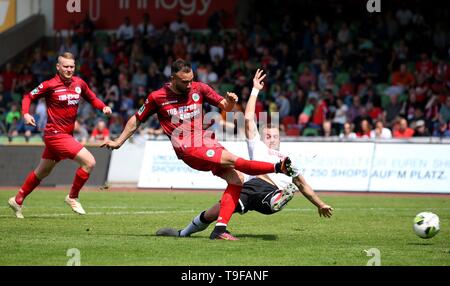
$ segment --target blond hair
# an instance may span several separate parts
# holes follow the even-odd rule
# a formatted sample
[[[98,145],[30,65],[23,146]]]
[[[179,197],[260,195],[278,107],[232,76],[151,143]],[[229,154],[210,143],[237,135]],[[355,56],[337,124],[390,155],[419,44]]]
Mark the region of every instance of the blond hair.
[[[72,53],[68,52],[64,52],[63,54],[59,55],[58,60],[59,63],[59,59],[62,58],[67,59],[71,59],[75,61],[75,57]]]

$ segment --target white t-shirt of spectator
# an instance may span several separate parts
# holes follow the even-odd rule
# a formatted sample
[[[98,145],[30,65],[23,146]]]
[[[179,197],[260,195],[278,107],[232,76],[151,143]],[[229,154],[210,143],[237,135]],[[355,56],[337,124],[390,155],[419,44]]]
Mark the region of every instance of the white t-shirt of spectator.
[[[144,23],[140,23],[138,27],[138,30],[141,35],[147,36],[154,36],[156,32],[155,27],[150,23],[149,22],[146,26]],[[145,26],[147,29],[147,34],[145,35]]]
[[[215,61],[214,60],[217,55],[221,60],[224,58],[224,47],[219,45],[215,45],[210,47],[209,52],[211,60],[211,61]]]
[[[276,163],[285,158],[286,156],[276,150],[271,149],[265,145],[262,141],[258,132],[256,132],[254,139],[247,139],[247,144],[249,156],[250,160],[264,161],[265,162]],[[271,173],[267,175],[271,181],[276,185],[278,189],[282,189],[287,188],[288,184],[292,183],[292,178],[280,173]],[[253,176],[245,175],[244,180],[245,182],[251,180],[257,176]]]
[[[392,134],[391,130],[387,128],[383,128],[381,133],[379,137],[377,137],[375,129],[370,132],[370,138],[383,139],[390,139],[392,138]]]
[[[183,29],[184,30],[187,32],[190,30],[188,24],[185,22],[183,22],[173,21],[170,25],[169,29],[174,33],[177,33],[178,31]]]
[[[336,109],[335,116],[333,120],[334,123],[336,123],[344,125],[347,121],[347,116],[348,108],[346,104],[343,104],[340,108]]]
[[[134,29],[132,25],[128,25],[122,24],[117,31],[117,38],[121,40],[126,40],[124,41],[132,40],[134,37]]]

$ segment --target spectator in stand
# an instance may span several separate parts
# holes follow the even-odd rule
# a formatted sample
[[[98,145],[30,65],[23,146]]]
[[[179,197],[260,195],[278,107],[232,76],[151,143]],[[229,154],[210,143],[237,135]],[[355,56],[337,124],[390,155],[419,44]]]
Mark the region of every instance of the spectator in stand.
[[[348,108],[346,104],[344,104],[344,102],[342,98],[337,98],[336,103],[336,108],[333,120],[333,126],[334,124],[336,130],[341,131],[344,125],[347,121],[347,116]]]
[[[442,122],[439,124],[439,128],[434,131],[433,133],[433,137],[441,137],[439,138],[448,137],[446,138],[450,137],[450,131],[449,124],[447,124]]]
[[[147,39],[156,35],[156,31],[154,26],[151,22],[150,16],[149,13],[144,13],[142,19],[142,21],[138,26],[137,30],[141,36],[145,39]]]
[[[110,139],[110,134],[109,130],[106,126],[106,125],[105,121],[101,120],[97,122],[96,126],[93,131],[88,142],[93,144],[98,143],[102,143]]]
[[[128,42],[126,43],[131,44],[134,38],[134,28],[130,21],[130,18],[125,16],[124,21],[119,27],[116,34],[117,34],[117,39],[123,41]]]
[[[344,139],[356,139],[357,137],[357,136],[353,131],[353,124],[350,122],[346,122],[343,127],[343,129],[339,136],[339,138]]]
[[[71,36],[67,36],[64,41],[64,43],[62,43],[59,49],[59,54],[62,54],[66,52],[70,52],[71,53],[77,58],[79,53],[77,52],[79,52],[77,44],[73,42],[73,40]]]
[[[399,70],[393,73],[392,76],[391,84],[395,86],[401,86],[405,88],[407,88],[414,85],[415,81],[414,75],[410,72],[407,69],[406,63],[402,63],[400,66]]]
[[[299,78],[298,83],[301,89],[302,88],[304,90],[310,90],[311,86],[316,85],[316,79],[315,75],[311,72],[309,67],[307,66],[305,66],[302,73]]]
[[[371,137],[371,133],[372,129],[370,122],[366,119],[362,119],[360,122],[360,131],[356,133],[356,136],[359,138],[366,138],[366,139]]]
[[[390,98],[390,102],[386,107],[383,114],[384,120],[387,124],[387,126],[392,128],[397,118],[397,117],[400,113],[403,105],[398,101],[398,96],[397,94],[393,94]]]
[[[189,32],[190,30],[189,25],[184,20],[183,14],[180,11],[177,15],[177,19],[174,21],[170,23],[170,28],[169,26],[170,31],[176,34],[180,31]]]
[[[414,129],[408,127],[408,123],[406,119],[402,118],[399,119],[397,127],[394,127],[393,136],[395,138],[400,139],[404,138],[404,139],[413,137],[414,133]]]
[[[89,138],[89,134],[85,126],[78,121],[80,120],[76,120],[75,123],[74,127],[74,131],[73,135],[76,140],[82,145],[85,145],[87,142]]]
[[[18,74],[14,71],[11,63],[7,63],[5,69],[1,74],[0,72],[0,80],[2,81],[3,85],[4,91],[9,94],[14,90],[17,83],[18,78]]]
[[[113,113],[110,120],[109,130],[110,132],[110,136],[114,139],[118,137],[122,131],[124,126],[124,121],[122,116],[119,116],[121,115],[117,113]]]
[[[12,104],[9,111],[7,112],[5,121],[6,123],[6,127],[8,130],[13,129],[15,130],[18,129],[17,126],[18,121],[21,119],[21,114],[19,110],[18,112],[18,107],[16,103]]]
[[[450,95],[448,95],[445,100],[445,104],[442,105],[439,111],[439,121],[445,123],[449,122],[450,120]]]
[[[426,127],[425,122],[424,120],[417,120],[419,121],[415,122],[414,134],[413,137],[429,137],[430,135]]]
[[[327,137],[331,137],[336,136],[335,130],[332,128],[332,124],[331,121],[327,120],[325,120],[322,125],[321,129],[319,133],[320,136]]]
[[[383,121],[379,120],[378,119],[375,123],[375,129],[370,131],[370,138],[377,139],[391,139],[392,137],[392,133],[390,129],[384,127],[384,125]]]

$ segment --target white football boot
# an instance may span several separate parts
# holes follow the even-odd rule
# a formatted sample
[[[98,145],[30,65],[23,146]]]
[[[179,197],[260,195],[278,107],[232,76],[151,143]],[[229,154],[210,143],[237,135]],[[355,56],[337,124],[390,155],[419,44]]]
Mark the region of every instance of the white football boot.
[[[74,212],[79,214],[81,215],[85,215],[86,213],[81,204],[78,198],[77,199],[73,199],[68,196],[70,195],[67,195],[65,199],[65,202],[71,207]]]
[[[10,207],[14,212],[16,217],[20,219],[23,219],[24,217],[22,213],[22,208],[24,208],[15,201],[15,197],[12,197],[8,200],[8,204]]]
[[[280,193],[279,193],[271,199],[271,207],[273,211],[280,211],[293,197],[295,192],[299,191],[296,185],[292,183],[290,183],[283,189],[282,189]]]

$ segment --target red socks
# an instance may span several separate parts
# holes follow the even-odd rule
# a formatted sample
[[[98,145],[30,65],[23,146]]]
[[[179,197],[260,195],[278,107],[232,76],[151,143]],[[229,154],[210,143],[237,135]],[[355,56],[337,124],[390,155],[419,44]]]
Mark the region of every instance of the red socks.
[[[78,198],[79,193],[81,189],[89,178],[89,176],[91,175],[81,168],[78,168],[76,172],[76,174],[73,183],[69,196],[69,197],[73,199]]]
[[[32,170],[27,177],[23,185],[19,191],[15,198],[17,204],[22,205],[25,198],[40,184],[41,180],[38,179],[35,174]]]
[[[234,185],[229,184],[226,189],[223,195],[222,196],[220,203],[220,209],[219,216],[217,220],[217,225],[227,225],[229,221],[237,206],[240,195],[242,188],[242,186]]]
[[[235,169],[249,175],[261,175],[275,172],[275,165],[272,163],[263,162],[259,161],[251,161],[240,158],[238,158],[235,163]]]

